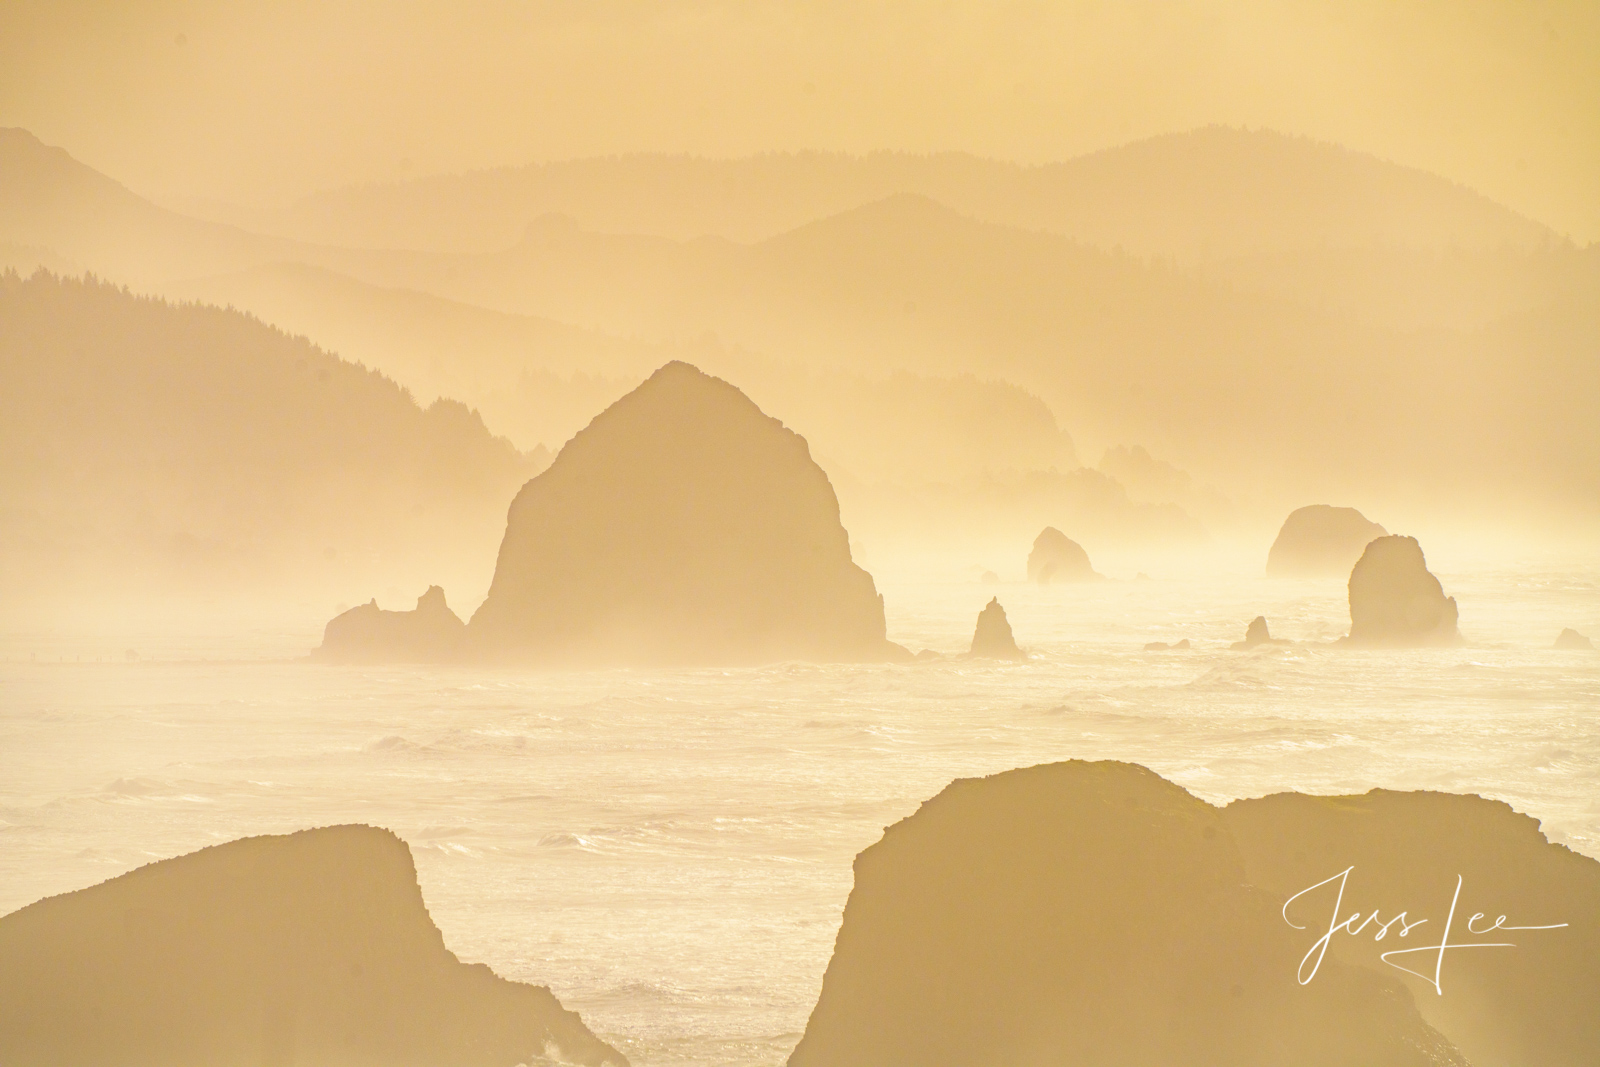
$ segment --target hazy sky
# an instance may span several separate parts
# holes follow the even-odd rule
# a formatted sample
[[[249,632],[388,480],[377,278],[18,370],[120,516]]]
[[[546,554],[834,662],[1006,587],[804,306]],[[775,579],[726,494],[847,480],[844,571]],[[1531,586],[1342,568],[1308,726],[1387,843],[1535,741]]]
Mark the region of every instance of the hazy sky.
[[[643,149],[730,155],[769,149],[958,149],[1029,162],[1058,159],[1148,135],[1212,123],[1263,126],[1333,141],[1450,176],[1584,241],[1600,239],[1600,4],[1590,0],[1238,0],[1231,2],[924,0],[536,0],[441,3],[279,0],[272,3],[0,1],[0,125],[20,125],[145,193],[276,203],[333,184]]]

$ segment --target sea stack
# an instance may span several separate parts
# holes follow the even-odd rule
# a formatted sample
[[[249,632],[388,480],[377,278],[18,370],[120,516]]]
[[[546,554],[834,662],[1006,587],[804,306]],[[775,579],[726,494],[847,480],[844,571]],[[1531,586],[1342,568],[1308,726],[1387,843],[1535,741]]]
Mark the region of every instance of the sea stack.
[[[1600,862],[1547,840],[1536,819],[1512,810],[1506,803],[1471,795],[1375,790],[1356,796],[1312,796],[1290,793],[1237,801],[1223,809],[1223,822],[1240,848],[1247,880],[1282,901],[1351,867],[1342,896],[1346,913],[1386,906],[1428,921],[1406,940],[1434,931],[1421,945],[1435,945],[1460,878],[1460,894],[1450,941],[1514,943],[1517,947],[1452,952],[1439,972],[1442,992],[1421,977],[1385,966],[1377,954],[1396,945],[1349,937],[1335,938],[1329,955],[1386,972],[1408,985],[1423,1016],[1475,1065],[1537,1064],[1541,1067],[1590,1067],[1600,1047],[1600,1014],[1594,1007],[1600,984]],[[1289,917],[1326,929],[1337,886],[1326,886],[1298,900]],[[1505,927],[1568,923],[1565,927],[1481,936],[1465,927],[1478,911],[1489,917],[1470,924],[1481,932],[1506,915]],[[1395,961],[1432,977],[1435,958],[1424,951],[1408,958],[1430,961],[1424,966]]]
[[[1102,577],[1093,571],[1087,552],[1055,527],[1046,527],[1035,540],[1027,562],[1028,580],[1042,584],[1092,580]]]
[[[1015,643],[1014,636],[1003,607],[998,602],[998,598],[992,598],[978,616],[975,632],[971,646],[970,655],[975,657],[1016,660],[1024,660],[1025,656]]]
[[[1266,567],[1267,575],[1275,577],[1315,577],[1347,574],[1370,542],[1387,534],[1384,527],[1369,520],[1356,508],[1312,505],[1297,509],[1289,514],[1269,551]]]
[[[432,585],[418,600],[416,608],[408,612],[381,610],[374,601],[341,613],[326,625],[322,645],[311,654],[317,660],[335,663],[436,662],[455,657],[465,633],[465,623],[448,607],[442,587]]]
[[[1391,535],[1375,539],[1366,548],[1351,573],[1348,584],[1351,631],[1343,643],[1354,646],[1375,647],[1416,647],[1453,645],[1461,643],[1457,626],[1458,612],[1455,599],[1444,595],[1440,581],[1427,570],[1423,552],[1415,538]]]
[[[467,643],[474,657],[565,665],[733,665],[785,660],[876,661],[911,658],[886,638],[884,608],[871,576],[853,562],[833,488],[802,437],[765,414],[736,387],[682,362],[672,362],[595,418],[563,448],[549,468],[526,484],[513,501],[490,592],[468,626]]]
[[[211,1064],[381,1064],[396,1067],[505,1067],[554,1059],[592,1067],[627,1064],[623,1055],[595,1036],[546,989],[502,979],[481,964],[463,964],[448,949],[424,906],[409,848],[392,833],[368,826],[337,826],[285,835],[247,838],[149,865],[87,889],[48,898],[0,919],[0,1062],[10,1067]]]
[[[789,1067],[927,1067],[931,1064],[1116,1064],[1120,1067],[1282,1067],[1464,1067],[1466,1061],[1424,1020],[1397,978],[1328,959],[1311,985],[1297,985],[1294,969],[1313,939],[1282,922],[1279,896],[1251,888],[1221,812],[1140,766],[1072,761],[955,782],[857,856],[854,882],[820,996]]]
[[[1561,631],[1552,647],[1557,650],[1594,650],[1594,646],[1590,638],[1570,628],[1566,628]]]
[[[1230,644],[1230,651],[1244,651],[1263,645],[1283,645],[1289,643],[1284,640],[1271,638],[1267,621],[1264,616],[1257,616],[1248,624],[1246,634],[1243,640]]]

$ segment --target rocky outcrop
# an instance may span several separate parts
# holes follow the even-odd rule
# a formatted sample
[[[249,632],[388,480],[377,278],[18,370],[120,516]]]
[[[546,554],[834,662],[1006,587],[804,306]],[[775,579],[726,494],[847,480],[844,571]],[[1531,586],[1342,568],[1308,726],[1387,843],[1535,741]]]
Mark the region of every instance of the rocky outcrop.
[[[408,612],[381,610],[375,600],[342,613],[326,624],[322,645],[312,653],[314,659],[335,663],[433,662],[452,659],[458,652],[467,627],[448,607],[442,587],[432,585],[418,600],[416,608]]]
[[[801,437],[766,415],[733,385],[675,361],[602,413],[564,447],[550,467],[525,485],[512,504],[489,595],[467,627],[473,656],[567,664],[740,664],[780,660],[853,661],[908,659],[909,653],[886,640],[883,604],[870,575],[853,562],[834,491]]]
[[[926,1067],[931,1064],[1116,1064],[1120,1067],[1463,1067],[1466,1061],[1420,1017],[1411,997],[1394,977],[1330,960],[1308,986],[1296,984],[1295,967],[1312,939],[1281,920],[1282,896],[1252,888],[1221,812],[1140,766],[1073,761],[955,782],[857,857],[854,883],[820,997],[789,1067]]]
[[[1035,540],[1027,562],[1028,580],[1042,584],[1092,580],[1102,577],[1092,569],[1088,555],[1082,547],[1054,527],[1046,527]]]
[[[1150,642],[1144,645],[1144,651],[1187,650],[1191,648],[1191,642],[1187,639],[1182,639],[1174,643],[1158,642]]]
[[[391,1067],[506,1067],[553,1058],[577,1064],[626,1066],[625,1057],[593,1034],[545,988],[504,980],[480,964],[463,964],[446,948],[424,905],[408,847],[390,832],[366,826],[338,826],[286,835],[247,838],[150,865],[88,889],[45,899],[0,919],[0,1061],[11,1067],[173,1067],[177,1065],[359,1065]]]
[[[1590,638],[1570,628],[1561,630],[1552,648],[1559,650],[1594,650],[1594,646]]]
[[[1243,651],[1264,645],[1288,645],[1288,641],[1271,637],[1265,616],[1257,616],[1248,624],[1246,634],[1243,640],[1230,644],[1230,651]]]
[[[1428,921],[1398,944],[1398,929],[1380,944],[1371,935],[1336,937],[1328,958],[1382,971],[1407,983],[1424,1018],[1456,1045],[1475,1067],[1576,1067],[1592,1065],[1600,1045],[1600,1013],[1595,1010],[1595,992],[1600,989],[1600,862],[1548,841],[1535,820],[1499,801],[1446,793],[1375,790],[1359,796],[1308,796],[1290,793],[1234,802],[1223,811],[1221,820],[1239,846],[1247,879],[1282,900],[1351,868],[1343,887],[1342,914],[1381,912],[1383,922],[1406,910],[1409,919]],[[1431,984],[1438,953],[1422,952],[1390,960],[1429,978],[1388,967],[1377,957],[1388,949],[1437,945],[1459,882],[1460,894],[1451,927],[1450,944],[1511,943],[1517,947],[1449,951],[1440,964],[1438,990]],[[1288,916],[1309,929],[1327,929],[1339,886],[1328,885],[1295,901]],[[1504,914],[1503,927],[1569,924],[1558,929],[1484,932]]]
[[[1348,584],[1351,631],[1343,643],[1354,646],[1379,647],[1416,647],[1460,644],[1457,626],[1458,611],[1455,599],[1444,595],[1440,581],[1428,571],[1423,553],[1416,538],[1391,535],[1375,539],[1366,548],[1351,573]]]
[[[979,614],[969,654],[974,657],[1017,660],[1026,659],[1016,644],[1012,630],[1003,607],[998,602],[998,598],[993,598]]]
[[[1346,576],[1369,542],[1388,533],[1382,526],[1369,520],[1358,509],[1325,505],[1312,505],[1297,509],[1289,514],[1268,553],[1266,574],[1276,577]]]

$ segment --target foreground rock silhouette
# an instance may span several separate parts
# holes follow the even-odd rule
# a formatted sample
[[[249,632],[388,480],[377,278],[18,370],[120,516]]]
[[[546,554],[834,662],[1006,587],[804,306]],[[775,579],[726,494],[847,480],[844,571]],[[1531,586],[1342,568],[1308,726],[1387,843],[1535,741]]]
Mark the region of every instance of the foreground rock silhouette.
[[[1295,981],[1295,967],[1314,938],[1288,927],[1279,913],[1283,897],[1247,886],[1240,854],[1221,812],[1140,766],[1072,761],[955,782],[858,856],[852,890],[820,997],[789,1067],[926,1067],[930,1064],[1115,1064],[1124,1067],[1464,1067],[1466,1061],[1419,1014],[1411,997],[1394,977],[1330,960],[1307,987]]]
[[[1570,628],[1561,630],[1552,648],[1559,650],[1593,650],[1594,646],[1590,638]]]
[[[513,1067],[549,1056],[590,1067],[628,1062],[560,1005],[548,989],[501,979],[482,964],[463,964],[448,950],[425,908],[409,850],[393,833],[367,826],[338,826],[285,835],[247,838],[150,865],[88,889],[46,899],[0,919],[0,1062],[10,1067],[177,1067],[181,1065],[307,1065],[389,1067]]]
[[[1289,514],[1269,551],[1266,567],[1267,575],[1277,577],[1346,576],[1370,541],[1388,534],[1384,527],[1369,520],[1358,509],[1325,505],[1312,505],[1297,509]]]
[[[1041,583],[1095,580],[1102,576],[1093,571],[1088,555],[1082,547],[1054,527],[1046,527],[1035,540],[1027,562],[1028,580]]]
[[[979,613],[969,655],[974,657],[1017,660],[1022,660],[1026,658],[1016,643],[1004,609],[995,597]]]
[[[457,654],[466,629],[465,624],[448,606],[441,586],[431,586],[418,600],[416,608],[410,612],[387,611],[378,608],[376,600],[341,613],[326,625],[322,644],[313,654],[313,659],[335,663],[428,662],[452,658]]]
[[[1343,901],[1344,913],[1381,909],[1385,920],[1403,909],[1429,921],[1406,938],[1416,946],[1436,945],[1460,876],[1460,896],[1450,942],[1509,942],[1518,947],[1449,952],[1442,963],[1441,994],[1424,979],[1381,965],[1375,954],[1400,945],[1350,937],[1335,938],[1329,956],[1378,968],[1408,984],[1425,1019],[1456,1045],[1475,1067],[1528,1064],[1543,1067],[1589,1067],[1600,1050],[1600,1012],[1594,1009],[1600,987],[1600,862],[1547,841],[1536,819],[1514,812],[1506,803],[1469,795],[1374,790],[1363,795],[1324,797],[1288,793],[1235,802],[1223,810],[1223,822],[1239,845],[1247,880],[1283,900],[1352,866]],[[1326,930],[1333,899],[1327,887],[1298,901],[1292,916]],[[1568,923],[1566,928],[1473,934],[1487,929],[1503,914],[1508,926]],[[1395,961],[1432,976],[1436,953],[1420,953]]]
[[[1457,627],[1458,611],[1455,599],[1444,595],[1440,581],[1427,570],[1423,552],[1415,538],[1391,535],[1375,539],[1367,546],[1351,573],[1348,584],[1351,631],[1342,643],[1354,646],[1381,647],[1413,647],[1454,645],[1462,642]]]

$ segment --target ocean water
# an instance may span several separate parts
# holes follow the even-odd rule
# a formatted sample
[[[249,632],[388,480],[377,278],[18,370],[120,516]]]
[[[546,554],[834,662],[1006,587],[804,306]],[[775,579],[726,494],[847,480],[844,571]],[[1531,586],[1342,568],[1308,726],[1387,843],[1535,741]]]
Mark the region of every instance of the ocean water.
[[[543,673],[457,668],[333,668],[292,661],[318,640],[321,619],[305,627],[68,640],[56,635],[6,634],[0,666],[0,912],[233,837],[345,822],[385,825],[412,845],[427,905],[453,951],[510,977],[546,985],[637,1065],[781,1064],[804,1028],[834,942],[856,854],[953,779],[1068,758],[1138,761],[1213,802],[1289,789],[1331,794],[1380,787],[1482,793],[1539,818],[1551,839],[1600,857],[1600,654],[1549,650],[1564,625],[1600,637],[1600,567],[1547,560],[1440,574],[1460,603],[1466,648],[1355,652],[1326,646],[1347,627],[1342,583],[1275,581],[1247,576],[1036,587],[881,576],[893,638],[916,650],[963,651],[979,607],[998,594],[1030,659],[1018,665],[952,659],[898,666],[777,665],[760,669]],[[1259,612],[1298,646],[1226,651]],[[1189,652],[1143,653],[1146,640],[1193,641]]]

